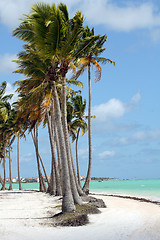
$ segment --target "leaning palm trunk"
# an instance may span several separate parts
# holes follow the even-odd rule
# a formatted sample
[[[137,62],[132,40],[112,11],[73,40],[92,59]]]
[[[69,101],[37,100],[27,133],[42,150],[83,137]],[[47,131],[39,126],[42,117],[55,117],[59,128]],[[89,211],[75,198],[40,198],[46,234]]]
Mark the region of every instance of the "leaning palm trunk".
[[[22,190],[21,184],[20,173],[19,159],[19,136],[18,134],[17,143],[17,165],[18,175],[19,189],[20,190]]]
[[[74,176],[72,164],[71,160],[70,145],[69,135],[68,131],[67,120],[66,100],[66,82],[65,75],[62,80],[62,117],[63,127],[64,135],[65,139],[66,149],[68,164],[69,171],[70,177],[71,188],[73,196],[73,197],[75,204],[79,204],[80,205],[82,204],[82,200],[77,190]]]
[[[53,194],[56,194],[54,195],[58,196],[62,194],[60,182],[60,177],[58,173],[56,158],[55,147],[55,143],[53,133],[51,126],[51,123],[49,114],[47,111],[47,119],[49,136],[51,148],[52,160],[52,167],[51,165],[52,172],[51,176],[52,176],[49,186],[50,193],[52,194],[52,190],[54,191]]]
[[[89,194],[89,187],[91,176],[92,160],[92,141],[91,124],[91,84],[90,67],[90,62],[88,65],[88,77],[89,93],[89,99],[88,116],[88,134],[89,150],[89,157],[88,170],[87,175],[84,186],[83,187],[83,191],[87,194]]]
[[[61,119],[61,114],[59,101],[56,86],[54,79],[51,83],[52,83],[52,87],[54,103],[55,121],[56,122],[58,139],[61,151],[61,155],[62,173],[63,180],[62,187],[63,187],[62,191],[63,195],[62,206],[62,212],[71,212],[75,210],[75,207],[71,190],[70,181],[69,171],[68,167],[66,151],[66,148],[64,136]]]
[[[39,159],[38,148],[38,127],[36,123],[35,134],[33,141],[33,143],[35,138],[35,148],[36,152],[37,164],[38,169],[39,181],[39,191],[42,192],[46,192],[47,188],[46,190],[46,186],[44,180],[42,176],[40,165]]]
[[[9,180],[10,178],[9,190],[10,190],[14,189],[12,188],[12,184],[11,171],[11,163],[10,150],[10,146],[9,148]]]
[[[38,151],[38,153],[39,159],[43,169],[47,183],[48,185],[49,183],[49,182],[47,174],[44,166],[43,161],[39,153]],[[34,137],[32,131],[31,133],[32,139],[34,143],[35,149],[36,147],[36,145]]]
[[[70,143],[70,150],[72,165],[73,171],[76,185],[77,190],[80,196],[84,196],[85,194],[82,189],[81,184],[78,183],[78,181],[76,171],[74,165],[72,152],[71,145]]]
[[[3,185],[3,183],[2,178],[0,173],[0,184]]]
[[[48,177],[43,163],[43,162],[41,157],[39,153],[38,153],[40,161],[41,164],[43,169],[44,173],[47,183],[48,185],[49,183]]]

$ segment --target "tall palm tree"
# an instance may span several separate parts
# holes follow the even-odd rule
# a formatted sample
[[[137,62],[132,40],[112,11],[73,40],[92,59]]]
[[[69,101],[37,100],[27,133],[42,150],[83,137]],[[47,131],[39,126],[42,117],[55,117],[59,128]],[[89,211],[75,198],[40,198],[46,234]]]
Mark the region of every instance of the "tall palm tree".
[[[12,187],[12,180],[11,175],[12,177],[11,170],[11,160],[12,162],[11,157],[10,155],[12,154],[10,154],[11,152],[11,148],[9,145],[9,190],[10,190],[14,189]]]
[[[30,42],[35,44],[37,48],[41,45],[41,48],[44,56],[48,54],[48,46],[51,47],[51,54],[52,54],[50,58],[52,59],[56,52],[58,47],[61,42],[59,38],[63,39],[65,35],[64,31],[62,31],[62,23],[64,26],[64,17],[62,17],[60,7],[56,9],[55,5],[53,5],[50,8],[49,5],[34,5],[33,12],[31,22],[28,21],[28,25],[23,22],[20,27],[13,33],[16,35],[23,39],[24,39],[24,35],[21,30],[24,25],[28,27],[29,39]],[[59,136],[61,147],[61,153],[63,165],[63,199],[62,210],[63,212],[68,211],[73,211],[75,208],[72,195],[71,193],[68,166],[66,155],[66,149],[64,139],[64,134],[62,128],[60,106],[55,83],[58,79],[57,75],[58,63],[55,61],[51,61],[50,66],[46,75],[45,79],[51,83],[54,101],[55,116],[57,124],[57,128]],[[44,13],[46,13],[48,17],[48,26],[46,26],[46,17],[44,20]],[[43,34],[39,31],[43,26],[44,31]],[[37,22],[37,15],[42,21]],[[48,44],[45,44],[46,39]],[[33,26],[35,26],[34,31],[33,30]],[[38,43],[36,40],[39,38]],[[24,40],[28,40],[28,36],[27,38]],[[55,35],[53,39],[53,34]],[[65,12],[63,15],[66,15]],[[50,40],[51,46],[49,43]],[[56,22],[56,27],[55,25]],[[50,33],[49,31],[50,28]],[[38,38],[37,37],[38,34]],[[46,38],[47,35],[47,39]]]
[[[18,175],[19,189],[20,190],[22,190],[21,181],[20,174],[20,170],[19,157],[19,138],[20,138],[18,133],[17,140],[17,165]]]
[[[87,194],[89,193],[89,185],[91,177],[92,159],[92,141],[91,122],[91,65],[95,66],[96,71],[95,82],[99,81],[101,78],[101,67],[99,63],[111,63],[111,64],[115,65],[115,62],[111,60],[104,57],[100,57],[99,55],[104,52],[105,48],[103,46],[107,39],[107,35],[103,35],[96,39],[92,45],[88,46],[88,47],[79,62],[80,64],[80,69],[77,73],[75,79],[79,77],[79,76],[87,67],[88,71],[88,136],[89,152],[89,156],[88,169],[86,178],[85,183],[83,187],[84,192]],[[93,27],[91,31],[88,26],[87,26],[83,34],[83,38],[94,36],[94,29]]]
[[[38,92],[40,88],[46,84],[50,85],[54,102],[54,111],[59,142],[61,150],[61,157],[63,177],[63,193],[62,212],[69,212],[75,210],[74,202],[80,204],[82,203],[81,199],[78,194],[75,184],[73,174],[73,170],[71,162],[71,156],[69,148],[69,138],[67,125],[66,106],[66,75],[70,69],[75,70],[78,59],[86,49],[94,43],[100,36],[90,36],[82,39],[83,27],[83,23],[84,19],[80,12],[76,13],[72,19],[69,19],[67,8],[65,4],[60,4],[56,7],[53,3],[51,7],[47,4],[35,4],[32,9],[32,12],[22,20],[20,26],[13,31],[13,35],[28,43],[28,46],[35,51],[41,61],[41,69],[47,62],[47,68],[42,72],[45,76],[42,80],[41,85],[33,90]],[[33,81],[37,79],[38,69],[34,74],[32,66],[35,64],[30,62],[31,64],[27,66],[27,70],[21,71],[26,73]],[[61,82],[62,86],[61,106],[60,108],[59,97],[57,93],[57,85]],[[27,87],[30,87],[30,82]],[[62,113],[62,120],[61,117],[61,111]]]

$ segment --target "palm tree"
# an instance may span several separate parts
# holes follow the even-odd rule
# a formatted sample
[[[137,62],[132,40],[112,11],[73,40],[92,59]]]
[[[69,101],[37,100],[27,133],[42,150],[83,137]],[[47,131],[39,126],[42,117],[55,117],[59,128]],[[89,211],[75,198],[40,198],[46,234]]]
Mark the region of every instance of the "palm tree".
[[[18,29],[15,30],[14,34],[18,36],[23,39],[24,39],[24,35],[21,30],[24,25],[28,27],[29,38],[30,42],[35,44],[37,47],[42,46],[43,56],[47,55],[48,47],[49,46],[52,48],[51,55],[52,53],[51,59],[52,59],[58,46],[60,42],[59,37],[63,40],[64,34],[62,31],[62,27],[58,29],[58,27],[65,23],[62,17],[60,7],[56,9],[54,4],[50,9],[49,5],[35,5],[33,11],[34,9],[34,14],[32,14],[31,24],[28,20],[28,25],[26,23],[27,21],[23,22]],[[61,154],[63,165],[63,196],[62,211],[64,212],[69,211],[73,211],[75,208],[72,195],[71,193],[68,166],[66,155],[66,149],[64,139],[64,135],[62,127],[61,119],[60,106],[56,88],[55,81],[57,81],[59,77],[57,74],[58,64],[56,61],[51,61],[50,66],[46,75],[45,79],[51,84],[53,95],[54,100],[55,118],[56,120],[58,133],[60,141],[59,142],[61,146]],[[52,14],[48,20],[51,19],[48,22],[50,26],[46,26],[46,19],[43,18],[44,14],[41,13],[44,12],[48,15],[46,16],[50,15],[50,11]],[[44,27],[44,34],[39,34],[38,28]],[[42,21],[38,26],[37,19],[37,13]],[[47,44],[45,44],[46,36],[46,32],[49,39],[47,39]],[[33,32],[33,25],[37,31]],[[48,32],[49,27],[53,31]],[[53,39],[53,35],[56,31],[56,34]],[[51,45],[48,45],[49,41],[50,41]],[[26,37],[25,40],[28,40],[28,37]],[[39,39],[38,42],[34,39]],[[56,26],[54,25],[56,21]],[[46,51],[44,55],[44,50]],[[34,19],[35,15],[36,18]],[[38,33],[38,38],[37,37]]]
[[[93,35],[82,39],[83,27],[83,21],[84,19],[80,12],[76,13],[72,19],[69,19],[67,8],[65,4],[59,4],[57,8],[54,3],[51,7],[47,4],[35,4],[32,9],[32,12],[22,20],[20,26],[13,31],[13,35],[28,43],[27,46],[29,48],[34,51],[40,60],[40,70],[38,67],[36,72],[33,72],[34,63],[30,61],[26,68],[19,71],[25,73],[29,78],[27,89],[29,89],[33,82],[36,80],[35,84],[39,86],[33,90],[40,94],[40,90],[45,84],[49,85],[52,92],[52,96],[54,101],[54,112],[59,144],[61,149],[61,156],[63,183],[63,193],[62,212],[69,212],[75,210],[74,202],[80,204],[82,203],[75,186],[75,180],[73,174],[73,170],[71,162],[71,157],[69,145],[69,138],[67,125],[66,106],[66,75],[69,69],[73,69],[75,71],[78,58],[82,56],[85,50],[95,42],[100,37]],[[62,85],[61,107],[60,109],[59,97],[57,93],[57,86],[60,82]],[[39,113],[42,117],[42,113],[41,111],[37,111],[36,118],[34,115],[34,125],[40,118]],[[37,80],[37,77],[42,68],[44,77],[40,76],[41,83],[39,84]],[[31,56],[29,53],[29,57],[33,57],[33,51]],[[23,60],[19,63],[23,65]],[[35,93],[30,95],[35,97]],[[47,69],[43,67],[47,65]],[[62,121],[61,118],[61,111],[62,113]],[[34,105],[32,109],[35,109]],[[39,110],[39,108],[35,108]]]
[[[104,36],[99,36],[94,42],[94,44],[90,45],[86,50],[83,56],[80,60],[80,69],[77,73],[75,79],[78,78],[81,73],[87,68],[88,68],[88,97],[89,95],[88,104],[88,134],[89,154],[89,158],[87,175],[85,183],[83,187],[84,192],[87,194],[89,193],[89,185],[91,176],[92,160],[92,141],[91,122],[91,65],[95,66],[96,71],[95,82],[99,81],[101,78],[101,67],[99,63],[110,63],[114,65],[116,63],[109,59],[103,57],[99,57],[100,54],[104,52],[105,48],[103,48],[103,44],[105,43],[107,39],[107,35],[102,35]],[[83,37],[84,38],[91,36],[94,36],[94,29],[93,27],[91,31],[88,26],[87,26],[84,32]]]
[[[11,147],[9,145],[9,180],[10,178],[9,186],[9,190],[10,190],[14,189],[12,187],[12,180],[11,175],[12,177],[11,170],[11,156],[10,155],[11,151]]]
[[[21,181],[20,174],[20,170],[19,157],[19,135],[18,133],[17,140],[17,165],[18,175],[19,189],[20,190],[22,190]]]
[[[71,101],[73,105],[74,109],[74,115],[73,115],[75,119],[72,121],[71,126],[72,126],[71,128],[75,129],[76,127],[76,159],[77,171],[77,175],[79,186],[80,184],[80,174],[79,169],[78,152],[78,144],[80,129],[83,137],[84,134],[87,130],[87,124],[84,119],[85,119],[85,115],[84,117],[86,105],[86,101],[85,98],[83,102],[82,97],[81,95],[76,95],[76,96],[71,98]]]
[[[12,130],[10,127],[10,117],[12,112],[11,107],[11,106],[8,101],[8,100],[12,98],[13,94],[7,95],[5,95],[5,93],[7,85],[6,81],[5,81],[0,84],[0,121],[0,132],[1,150],[1,158],[3,158],[4,177],[4,179],[2,189],[3,190],[5,189],[6,177],[6,170],[5,166],[6,162],[6,151],[7,145],[9,142],[9,138],[10,140],[13,131]]]

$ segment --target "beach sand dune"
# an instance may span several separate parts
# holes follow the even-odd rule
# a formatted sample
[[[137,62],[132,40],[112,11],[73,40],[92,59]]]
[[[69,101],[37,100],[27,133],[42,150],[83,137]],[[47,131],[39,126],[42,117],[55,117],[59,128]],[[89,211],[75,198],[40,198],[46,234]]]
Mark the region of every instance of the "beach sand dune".
[[[58,197],[52,197],[47,194],[31,191],[0,191],[0,240],[15,240],[19,239],[24,240],[55,240],[57,239],[62,240],[66,239],[75,240],[80,240],[84,239],[89,240],[160,240],[160,206],[150,203],[146,203],[128,199],[124,199],[116,197],[101,196],[97,195],[96,198],[101,198],[105,201],[107,208],[101,210],[102,214],[89,215],[90,224],[80,227],[53,227],[48,225],[52,220],[47,218],[49,217],[59,212],[59,211],[55,206],[59,205],[61,202]]]

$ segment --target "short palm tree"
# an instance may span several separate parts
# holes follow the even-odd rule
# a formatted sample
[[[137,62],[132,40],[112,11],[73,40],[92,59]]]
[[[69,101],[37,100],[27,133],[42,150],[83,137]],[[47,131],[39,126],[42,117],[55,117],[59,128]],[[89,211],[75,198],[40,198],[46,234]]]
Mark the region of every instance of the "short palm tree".
[[[87,124],[85,120],[85,115],[86,101],[84,98],[84,102],[81,95],[76,95],[76,96],[71,98],[71,102],[73,106],[74,110],[73,116],[73,120],[70,125],[71,125],[71,129],[76,129],[75,137],[72,139],[75,140],[76,138],[76,159],[77,171],[77,175],[79,186],[80,184],[80,173],[79,169],[78,152],[78,146],[79,134],[81,130],[82,135],[82,137],[87,130]]]
[[[5,167],[6,161],[6,151],[7,145],[8,145],[13,132],[13,130],[10,125],[11,117],[12,119],[11,114],[12,112],[10,103],[7,101],[10,100],[12,98],[13,94],[7,95],[5,95],[6,87],[7,87],[7,83],[5,81],[0,84],[0,132],[1,150],[1,158],[3,158],[4,177],[4,179],[2,189],[3,190],[5,189],[6,177],[6,171]]]

